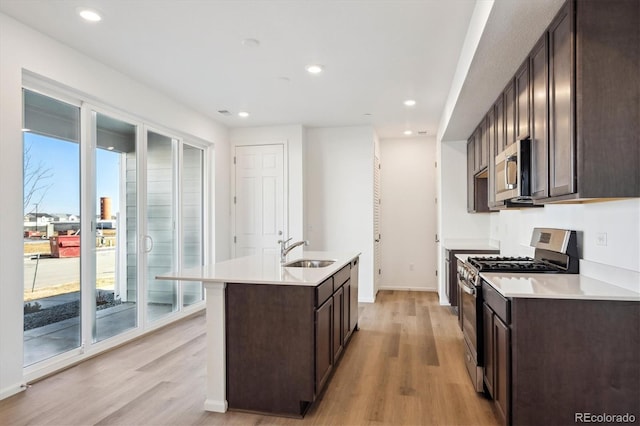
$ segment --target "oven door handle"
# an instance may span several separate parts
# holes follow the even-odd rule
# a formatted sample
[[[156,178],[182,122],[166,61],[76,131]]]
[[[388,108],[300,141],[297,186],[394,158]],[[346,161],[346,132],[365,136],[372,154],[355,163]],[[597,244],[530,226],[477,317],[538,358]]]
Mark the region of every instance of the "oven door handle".
[[[460,283],[460,287],[464,292],[473,296],[476,296],[476,290],[475,286],[471,286],[471,287],[466,284],[467,281],[464,279],[462,279]]]

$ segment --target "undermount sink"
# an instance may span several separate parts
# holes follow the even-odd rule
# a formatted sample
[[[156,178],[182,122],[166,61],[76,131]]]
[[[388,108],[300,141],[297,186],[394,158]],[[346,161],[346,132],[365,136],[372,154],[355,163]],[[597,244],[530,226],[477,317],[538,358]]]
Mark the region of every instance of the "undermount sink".
[[[303,259],[290,262],[283,265],[285,267],[289,267],[312,268],[319,268],[326,267],[331,265],[336,261],[332,260],[321,260]]]

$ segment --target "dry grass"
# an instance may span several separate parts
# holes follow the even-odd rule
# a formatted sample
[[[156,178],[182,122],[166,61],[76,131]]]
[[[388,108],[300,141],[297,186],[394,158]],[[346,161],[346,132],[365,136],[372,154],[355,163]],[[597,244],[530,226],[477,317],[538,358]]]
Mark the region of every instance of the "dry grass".
[[[61,295],[69,293],[76,292],[80,290],[79,282],[69,283],[41,288],[37,288],[32,292],[29,290],[25,289],[24,294],[24,302],[27,302],[53,296]],[[114,290],[114,279],[99,279],[96,284],[96,289],[107,290]]]
[[[50,244],[48,240],[40,242],[34,243],[24,243],[24,254],[38,254],[36,253],[45,254],[51,254],[50,248]]]

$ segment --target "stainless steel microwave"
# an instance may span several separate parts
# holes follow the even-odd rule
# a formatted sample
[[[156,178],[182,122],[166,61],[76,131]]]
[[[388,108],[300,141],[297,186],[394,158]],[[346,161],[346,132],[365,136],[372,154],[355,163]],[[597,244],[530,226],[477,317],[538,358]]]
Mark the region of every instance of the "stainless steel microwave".
[[[496,201],[508,200],[515,203],[526,203],[531,201],[530,183],[531,153],[530,139],[524,139],[516,141],[495,157],[495,177]]]

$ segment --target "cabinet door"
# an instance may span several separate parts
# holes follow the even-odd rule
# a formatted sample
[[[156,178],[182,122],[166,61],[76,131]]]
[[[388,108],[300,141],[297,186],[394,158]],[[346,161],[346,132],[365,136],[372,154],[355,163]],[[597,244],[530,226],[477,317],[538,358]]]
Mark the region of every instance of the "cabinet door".
[[[557,196],[575,193],[575,159],[573,83],[572,69],[574,65],[572,41],[573,19],[570,6],[573,2],[566,2],[549,28],[549,104],[550,108],[549,119],[549,196]]]
[[[515,130],[515,85],[514,80],[511,80],[504,91],[504,114],[505,136],[505,148],[515,142],[516,135]]]
[[[342,286],[333,294],[333,322],[332,326],[333,332],[332,331],[333,345],[333,356],[334,362],[338,359],[342,352],[343,348],[343,320],[344,298],[344,291]]]
[[[529,88],[530,75],[529,60],[528,57],[518,70],[515,77],[516,105],[516,118],[515,122],[516,126],[515,133],[515,140],[524,139],[530,136],[529,128],[530,112],[529,108],[530,104],[530,86]]]
[[[343,295],[342,318],[342,331],[343,345],[346,345],[346,342],[351,332],[350,321],[350,304],[351,290],[350,279],[343,285]]]
[[[330,297],[324,304],[317,309],[315,314],[316,326],[315,347],[316,345],[315,364],[315,390],[317,395],[321,391],[331,371],[333,364],[333,353],[332,349],[333,331],[333,298]]]
[[[530,56],[531,84],[531,91],[532,95],[531,102],[531,174],[530,178],[531,186],[531,194],[534,199],[544,198],[548,196],[548,166],[549,162],[548,153],[548,74],[547,35],[546,32],[533,49]]]
[[[487,150],[487,160],[488,200],[488,206],[493,207],[497,206],[495,198],[495,165],[496,133],[497,125],[496,127],[495,108],[493,105],[487,115],[487,141],[488,145]]]
[[[494,107],[495,115],[495,139],[496,143],[494,156],[501,152],[505,149],[506,145],[505,140],[505,124],[504,96],[502,93],[496,102]]]
[[[475,148],[474,137],[472,136],[469,140],[467,144],[467,206],[468,212],[475,212],[474,197],[474,185],[475,163]]]
[[[482,121],[481,130],[481,145],[480,156],[481,154],[479,169],[478,171],[487,168],[488,162],[488,157],[489,151],[488,147],[489,143],[489,119],[487,115]]]
[[[483,126],[481,122],[474,134],[474,148],[475,152],[474,157],[474,174],[479,172],[482,168],[482,159],[483,153],[482,155],[483,135]]]
[[[493,337],[494,341],[493,362],[495,373],[493,387],[493,397],[497,407],[503,419],[503,424],[509,424],[510,412],[510,365],[511,361],[510,356],[510,332],[509,327],[504,324],[498,316],[493,315]]]
[[[493,321],[494,313],[485,302],[483,305],[483,345],[484,367],[484,383],[489,395],[494,396],[494,381],[495,377],[494,360],[493,351],[494,353],[494,345],[493,330],[494,326]]]

